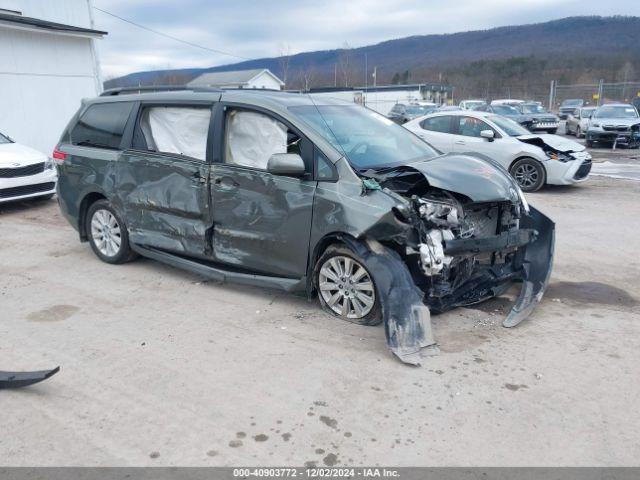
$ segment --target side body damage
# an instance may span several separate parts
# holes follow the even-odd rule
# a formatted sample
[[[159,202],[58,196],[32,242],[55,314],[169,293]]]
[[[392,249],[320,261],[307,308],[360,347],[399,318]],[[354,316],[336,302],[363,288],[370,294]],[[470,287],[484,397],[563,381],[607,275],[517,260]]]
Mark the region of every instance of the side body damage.
[[[47,379],[59,372],[60,366],[53,369],[43,371],[21,372],[16,372],[0,371],[0,389],[20,388],[38,383]]]
[[[421,349],[434,344],[428,315],[458,306],[476,303],[505,291],[514,281],[523,282],[523,291],[506,324],[515,325],[529,313],[543,293],[551,267],[553,244],[553,223],[527,205],[519,188],[506,171],[492,161],[459,154],[441,155],[406,130],[350,105],[329,104],[323,114],[312,99],[291,94],[247,93],[189,93],[102,99],[90,102],[83,108],[115,108],[123,114],[118,148],[103,148],[99,142],[88,145],[71,134],[80,122],[73,119],[57,148],[65,159],[58,164],[60,208],[85,241],[105,238],[98,232],[89,234],[90,219],[108,213],[124,235],[117,255],[99,255],[104,262],[121,263],[132,258],[127,250],[219,280],[311,293],[319,287],[320,258],[341,243],[357,254],[373,279],[377,290],[374,321],[384,320],[389,348],[404,361],[414,364]],[[266,125],[280,125],[278,145],[297,157],[303,168],[294,175],[269,170],[270,156],[264,168],[236,164],[227,158],[226,147],[233,135],[227,135],[227,115],[248,110]],[[172,150],[159,152],[139,144],[142,116],[150,104],[199,110],[210,112],[208,130],[201,129],[203,154],[196,159]],[[247,146],[256,146],[264,136],[248,135]],[[322,115],[337,115],[330,129]],[[356,135],[352,126],[368,126]],[[337,316],[355,319],[348,311]],[[332,128],[344,129],[337,138]]]
[[[361,172],[363,179],[353,182],[351,188],[361,188],[360,196],[344,191],[346,185],[324,188],[317,194],[313,238],[332,230],[349,234],[339,238],[363,258],[377,285],[381,299],[387,342],[393,353],[406,363],[418,364],[420,349],[434,344],[430,324],[430,311],[437,313],[456,307],[474,304],[505,292],[515,281],[522,284],[521,291],[512,310],[503,323],[504,327],[514,327],[528,316],[542,297],[552,269],[555,224],[536,209],[528,206],[511,177],[498,166],[489,161],[462,155],[448,155],[406,166],[383,170]]]

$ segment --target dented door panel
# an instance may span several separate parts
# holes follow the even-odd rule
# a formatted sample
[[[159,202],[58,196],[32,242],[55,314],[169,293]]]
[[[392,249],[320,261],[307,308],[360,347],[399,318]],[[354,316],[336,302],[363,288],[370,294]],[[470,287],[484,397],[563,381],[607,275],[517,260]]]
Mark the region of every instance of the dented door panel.
[[[212,185],[213,249],[215,260],[226,264],[268,274],[298,278],[305,276],[312,216],[313,200],[316,182],[289,177],[273,175],[263,171],[230,165],[216,164],[212,167],[211,181]]]
[[[131,242],[172,251],[202,256],[206,253],[206,232],[208,227],[209,197],[208,187],[209,167],[206,163],[187,157],[159,153],[128,150],[121,155],[117,169],[117,192],[129,230]]]

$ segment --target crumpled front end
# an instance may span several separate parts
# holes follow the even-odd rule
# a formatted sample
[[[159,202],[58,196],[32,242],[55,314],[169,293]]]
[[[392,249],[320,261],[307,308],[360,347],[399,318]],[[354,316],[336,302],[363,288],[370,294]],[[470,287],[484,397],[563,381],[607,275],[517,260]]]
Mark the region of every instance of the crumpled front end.
[[[429,311],[442,312],[456,307],[472,305],[502,294],[515,283],[521,283],[521,291],[512,310],[502,325],[512,328],[526,318],[540,301],[548,283],[553,263],[555,225],[550,219],[534,208],[528,206],[521,193],[510,188],[503,188],[509,195],[493,195],[487,191],[470,198],[458,192],[433,186],[422,172],[409,167],[379,175],[375,178],[388,194],[396,197],[401,203],[395,212],[397,218],[411,227],[400,241],[382,242],[386,251],[370,249],[368,258],[373,260],[367,266],[376,278],[376,285],[382,285],[383,311],[388,345],[402,361],[415,364],[420,348],[434,344],[429,321]],[[391,272],[391,279],[381,278],[381,271]],[[486,182],[496,191],[498,179]],[[508,175],[497,170],[490,174]],[[406,272],[398,267],[398,263],[404,264]],[[480,175],[475,182],[482,183],[483,179]],[[444,175],[438,179],[442,185]]]
[[[413,200],[419,205],[420,221],[417,227],[419,244],[406,246],[406,257],[418,286],[425,292],[424,302],[436,313],[460,306],[472,305],[502,293],[515,282],[523,282],[522,294],[504,326],[514,326],[528,315],[542,296],[552,267],[554,243],[554,223],[537,210],[530,207],[526,212],[519,203],[501,202],[462,205],[458,203],[421,198]]]

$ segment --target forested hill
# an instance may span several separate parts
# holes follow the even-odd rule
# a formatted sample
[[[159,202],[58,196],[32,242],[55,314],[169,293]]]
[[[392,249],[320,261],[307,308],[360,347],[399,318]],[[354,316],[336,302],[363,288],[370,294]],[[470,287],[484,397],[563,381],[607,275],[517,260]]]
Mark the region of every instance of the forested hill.
[[[516,87],[528,82],[530,87],[547,84],[550,78],[564,83],[575,82],[588,83],[602,78],[609,82],[640,78],[640,17],[617,17],[571,17],[543,23],[503,27],[450,34],[414,36],[391,40],[364,47],[300,53],[286,58],[265,58],[204,69],[161,70],[135,73],[105,82],[105,87],[160,84],[183,84],[203,72],[261,68],[267,68],[283,78],[285,68],[287,88],[300,88],[306,86],[333,86],[336,79],[339,86],[358,86],[364,83],[364,58],[366,53],[370,73],[375,65],[378,73],[377,84],[445,81],[471,94],[504,87],[505,82]]]

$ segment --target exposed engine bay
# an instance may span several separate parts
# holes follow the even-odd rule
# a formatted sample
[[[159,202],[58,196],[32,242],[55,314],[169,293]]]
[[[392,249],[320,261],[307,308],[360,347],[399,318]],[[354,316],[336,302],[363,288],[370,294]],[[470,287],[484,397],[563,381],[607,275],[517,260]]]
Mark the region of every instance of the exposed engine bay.
[[[553,255],[554,229],[553,222],[528,205],[521,194],[489,201],[475,201],[465,195],[432,186],[423,173],[406,166],[389,171],[369,171],[364,174],[375,180],[383,191],[397,198],[401,204],[394,212],[398,220],[410,225],[405,237],[385,242],[386,246],[398,253],[406,265],[415,284],[424,294],[422,301],[432,312],[439,313],[455,307],[474,304],[505,292],[515,281],[522,282],[522,289],[513,309],[502,325],[509,327],[515,326],[528,316],[542,296],[550,274]]]

